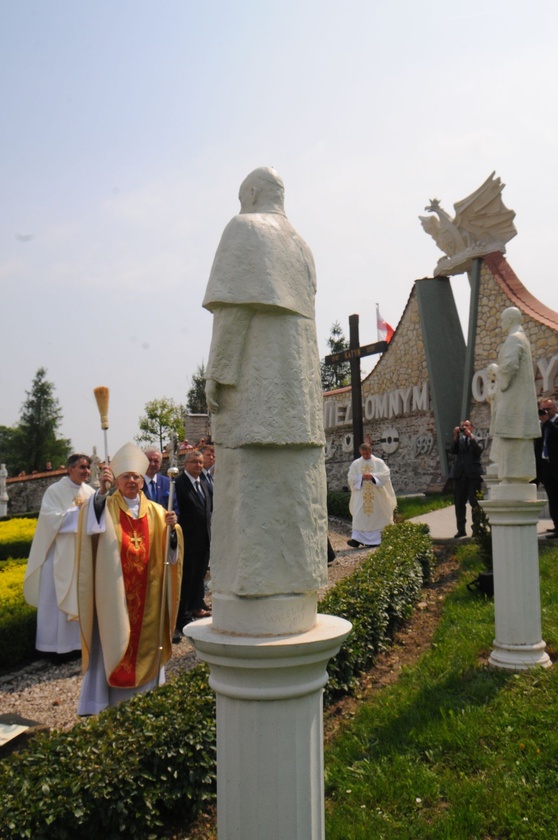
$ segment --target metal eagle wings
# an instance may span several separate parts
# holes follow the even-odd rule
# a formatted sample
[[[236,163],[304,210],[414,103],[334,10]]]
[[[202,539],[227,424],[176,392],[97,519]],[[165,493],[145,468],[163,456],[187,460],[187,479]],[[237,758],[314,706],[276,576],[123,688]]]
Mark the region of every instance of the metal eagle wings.
[[[513,223],[515,212],[506,208],[502,200],[502,192],[505,186],[493,172],[479,188],[469,196],[454,205],[455,215],[453,219],[441,207],[438,199],[433,199],[425,210],[438,216],[418,216],[425,231],[434,238],[437,245],[446,255],[439,260],[434,271],[434,276],[459,274],[469,270],[473,259],[498,251],[504,253],[506,243],[518,233]]]

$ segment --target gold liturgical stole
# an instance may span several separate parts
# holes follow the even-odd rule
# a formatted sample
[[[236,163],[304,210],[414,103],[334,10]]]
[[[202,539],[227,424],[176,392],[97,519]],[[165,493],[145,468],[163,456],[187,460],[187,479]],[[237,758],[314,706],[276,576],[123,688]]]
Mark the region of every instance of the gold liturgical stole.
[[[363,500],[363,510],[365,514],[372,514],[374,507],[374,483],[372,480],[368,481],[363,480],[362,484]],[[372,473],[371,465],[368,463],[364,463],[362,470],[362,474],[364,475]]]

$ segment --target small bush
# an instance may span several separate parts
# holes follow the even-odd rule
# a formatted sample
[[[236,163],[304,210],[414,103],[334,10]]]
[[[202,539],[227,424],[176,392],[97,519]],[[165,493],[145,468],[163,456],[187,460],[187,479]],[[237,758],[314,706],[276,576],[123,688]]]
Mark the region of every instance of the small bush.
[[[483,563],[487,571],[493,571],[493,565],[492,540],[491,528],[487,514],[480,505],[475,505],[472,509],[472,534],[473,540],[477,547],[479,556]],[[477,493],[477,497],[480,501],[485,497],[481,490]]]
[[[26,604],[23,595],[23,581],[26,565],[26,560],[11,560],[0,564],[0,672],[8,670],[30,659],[35,654],[36,620],[36,609]]]
[[[22,517],[20,518],[14,518],[0,522],[0,562],[9,558],[28,558],[37,523],[36,518]]]
[[[325,595],[319,606],[320,612],[345,618],[353,624],[353,631],[338,654],[328,665],[329,680],[325,690],[325,703],[351,690],[358,675],[372,666],[378,653],[386,647],[398,628],[410,615],[424,583],[429,580],[434,561],[432,546],[427,527],[409,522],[384,528],[381,547],[366,559],[353,575],[341,581]]]
[[[330,491],[327,495],[327,507],[329,515],[335,516],[347,519],[350,518],[349,506],[350,498],[350,493],[347,491]]]
[[[64,839],[89,840],[93,838],[152,837],[171,811],[191,821],[215,791],[215,704],[213,691],[208,688],[206,666],[198,666],[171,683],[145,695],[138,695],[128,702],[74,727],[70,732],[36,736],[28,750],[5,761],[0,766],[0,836],[5,838]]]

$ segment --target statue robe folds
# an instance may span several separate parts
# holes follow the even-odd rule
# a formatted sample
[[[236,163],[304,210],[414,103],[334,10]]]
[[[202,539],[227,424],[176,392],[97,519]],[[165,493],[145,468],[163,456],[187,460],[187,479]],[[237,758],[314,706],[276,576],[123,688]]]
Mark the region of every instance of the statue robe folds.
[[[506,338],[499,351],[497,373],[498,388],[494,403],[493,433],[498,442],[498,474],[501,479],[515,481],[531,481],[536,474],[533,440],[541,436],[538,415],[530,344],[522,328],[518,325]]]
[[[282,213],[240,213],[227,225],[218,248],[203,305],[214,314],[213,334],[206,375],[219,383],[219,411],[212,416],[212,435],[217,448],[211,556],[213,590],[243,596],[257,596],[313,592],[327,581],[327,526],[322,393],[314,314],[316,279],[312,253]]]
[[[92,499],[85,508],[80,519],[78,567],[78,594],[83,656],[82,671],[87,671],[92,650],[95,616],[97,621],[107,685],[119,688],[134,688],[144,685],[157,677],[159,625],[166,538],[165,509],[151,502],[142,494],[138,519],[133,519],[119,490],[107,499],[103,517],[97,528]],[[168,566],[168,584],[163,639],[162,665],[172,656],[172,638],[178,606],[182,565],[182,531],[177,527],[178,540],[177,561]]]

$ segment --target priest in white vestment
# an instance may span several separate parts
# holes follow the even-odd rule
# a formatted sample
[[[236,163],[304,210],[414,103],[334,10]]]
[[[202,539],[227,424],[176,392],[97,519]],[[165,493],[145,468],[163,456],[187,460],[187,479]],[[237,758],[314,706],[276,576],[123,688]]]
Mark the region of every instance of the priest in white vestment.
[[[82,454],[73,454],[67,460],[67,475],[49,487],[44,495],[24,579],[24,596],[28,604],[37,608],[37,623],[36,646],[37,650],[50,653],[65,654],[81,649],[80,631],[77,619],[76,562],[76,538],[80,508],[94,491],[89,485],[91,458]]]
[[[391,482],[389,468],[382,459],[373,456],[370,444],[364,443],[358,448],[362,456],[351,463],[348,475],[348,482],[351,493],[350,510],[352,517],[352,536],[348,543],[351,547],[375,547],[381,543],[381,532],[386,525],[393,523],[393,514],[396,507],[396,499]]]

